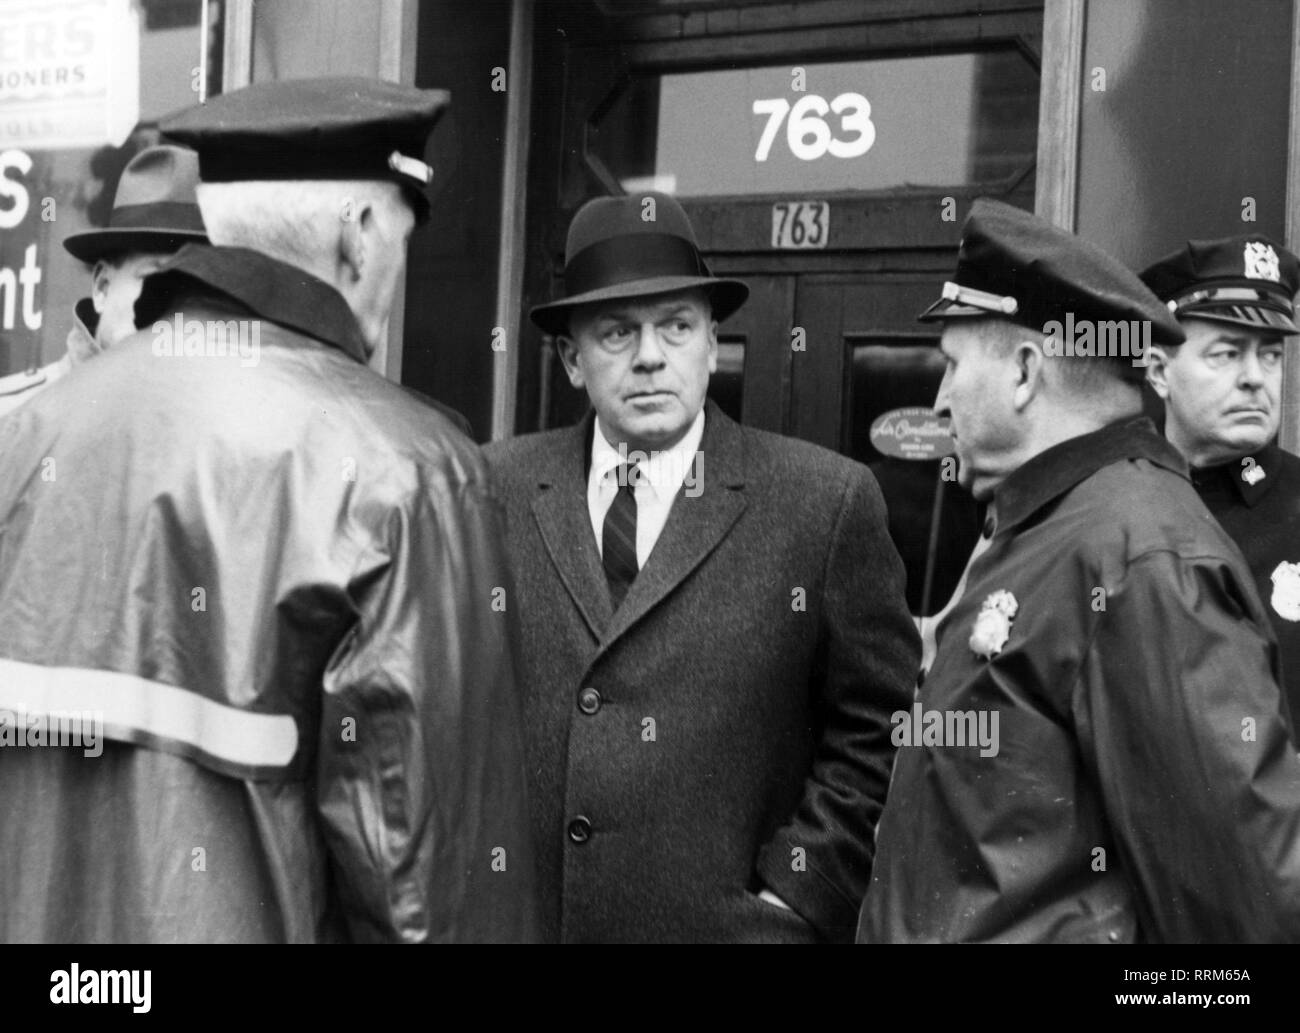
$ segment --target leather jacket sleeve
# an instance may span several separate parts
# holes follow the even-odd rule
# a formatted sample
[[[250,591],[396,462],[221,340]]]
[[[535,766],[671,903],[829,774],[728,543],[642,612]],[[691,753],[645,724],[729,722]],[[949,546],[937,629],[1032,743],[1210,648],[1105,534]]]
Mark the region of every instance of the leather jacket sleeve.
[[[1134,888],[1140,924],[1148,938],[1166,942],[1294,941],[1300,938],[1300,763],[1282,714],[1276,646],[1252,586],[1242,583],[1221,560],[1184,557],[1165,549],[1132,560],[1118,588],[1109,591],[1073,704],[1086,766],[1092,768],[1101,787],[1118,857],[1094,854],[1094,861],[1124,867]]]
[[[385,543],[363,556],[354,584],[356,627],[325,670],[317,770],[317,802],[351,934],[355,940],[517,942],[537,938],[534,861],[525,798],[523,754],[514,662],[507,634],[504,560],[499,535],[499,515],[481,467],[476,480],[452,486],[440,480],[422,490],[409,508],[391,510]]]

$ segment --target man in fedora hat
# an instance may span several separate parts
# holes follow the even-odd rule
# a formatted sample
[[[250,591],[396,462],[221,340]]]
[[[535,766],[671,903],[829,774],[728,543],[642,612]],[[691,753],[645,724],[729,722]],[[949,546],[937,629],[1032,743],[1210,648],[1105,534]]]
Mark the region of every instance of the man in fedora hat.
[[[497,601],[507,580],[498,509],[479,449],[437,412],[367,366],[385,334],[411,231],[428,215],[426,143],[448,95],[359,77],[258,83],[165,118],[162,131],[199,152],[199,202],[213,245],[187,244],[146,280],[134,307],[141,329],[0,422],[0,708],[42,728],[69,711],[92,719],[89,749],[0,750],[0,941],[121,942],[517,941],[536,938],[536,916],[513,654]]]
[[[90,266],[91,294],[74,305],[73,325],[68,334],[65,355],[53,364],[0,378],[0,414],[13,410],[70,371],[73,365],[92,357],[136,331],[133,307],[144,279],[185,243],[206,243],[207,239],[196,197],[199,161],[192,150],[162,144],[141,151],[130,160],[119,181],[108,225],[69,236],[62,244],[70,254]]]
[[[1188,337],[1184,344],[1153,347],[1147,371],[1148,382],[1165,404],[1165,434],[1189,463],[1193,483],[1208,508],[1241,549],[1249,565],[1280,645],[1284,683],[1292,723],[1300,716],[1300,459],[1275,443],[1281,418],[1283,352],[1287,341],[1299,333],[1292,301],[1300,285],[1300,258],[1262,235],[1254,234],[1214,240],[1194,240],[1144,270],[1140,278],[1166,303]]]
[[[515,593],[510,608],[521,628],[526,737],[546,933],[561,941],[847,941],[871,867],[875,821],[884,800],[891,762],[890,714],[910,704],[919,649],[903,595],[904,570],[888,536],[883,499],[868,469],[819,447],[735,424],[705,397],[716,362],[718,323],[746,301],[745,284],[709,274],[684,211],[671,196],[652,195],[591,200],[574,216],[567,239],[563,297],[532,309],[533,322],[554,337],[571,384],[587,391],[593,410],[578,426],[492,444],[486,450],[505,497]]]

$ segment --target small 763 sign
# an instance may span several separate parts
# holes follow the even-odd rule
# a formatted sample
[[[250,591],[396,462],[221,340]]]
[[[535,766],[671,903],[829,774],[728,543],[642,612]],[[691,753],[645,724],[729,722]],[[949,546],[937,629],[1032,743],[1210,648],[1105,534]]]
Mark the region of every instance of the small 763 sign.
[[[818,201],[784,201],[775,203],[772,208],[772,224],[771,245],[772,249],[823,249],[827,247],[830,224],[830,211],[828,202]]]

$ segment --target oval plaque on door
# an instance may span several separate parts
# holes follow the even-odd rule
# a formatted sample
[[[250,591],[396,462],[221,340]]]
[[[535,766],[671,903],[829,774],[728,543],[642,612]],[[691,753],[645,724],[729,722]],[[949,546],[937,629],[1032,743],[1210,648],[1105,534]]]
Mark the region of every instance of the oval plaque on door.
[[[869,434],[872,445],[882,454],[900,459],[930,461],[949,456],[955,452],[955,443],[951,433],[949,418],[937,416],[934,410],[924,407],[905,407],[884,412],[872,422]]]

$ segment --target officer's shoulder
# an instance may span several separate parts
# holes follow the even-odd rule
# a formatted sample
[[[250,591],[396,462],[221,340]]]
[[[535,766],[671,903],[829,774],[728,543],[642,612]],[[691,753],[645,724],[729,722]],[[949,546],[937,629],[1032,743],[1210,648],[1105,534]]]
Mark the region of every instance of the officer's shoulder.
[[[1164,514],[1170,507],[1179,508],[1199,502],[1199,498],[1187,477],[1145,457],[1134,457],[1128,460],[1108,463],[1083,480],[1082,485],[1096,504],[1115,514],[1111,524],[1126,526],[1150,522],[1161,523]]]
[[[358,384],[358,390],[369,399],[354,410],[368,437],[380,443],[390,457],[406,459],[427,471],[437,471],[439,477],[455,482],[479,481],[484,475],[482,456],[478,445],[464,433],[458,416],[401,385],[376,375],[364,378],[364,386]]]
[[[450,406],[432,397],[412,386],[403,384],[403,389],[410,395],[425,405],[443,415],[458,430],[467,437],[473,438],[473,431],[470,422],[462,413]]]
[[[1274,463],[1278,468],[1283,478],[1293,492],[1300,493],[1300,457],[1284,448],[1278,447],[1275,451]]]
[[[1226,533],[1212,516],[1190,481],[1176,472],[1146,459],[1108,464],[1086,481],[1094,505],[1088,509],[1092,518],[1080,532],[1080,547],[1101,556],[1122,542],[1122,551],[1129,560],[1155,552],[1174,552],[1189,560],[1233,561],[1237,551]]]
[[[1280,447],[1275,447],[1259,458],[1259,466],[1267,479],[1258,482],[1254,504],[1250,509],[1249,523],[1259,528],[1268,527],[1272,536],[1284,536],[1283,527],[1295,527],[1300,518],[1300,457]],[[1242,459],[1242,469],[1249,465],[1249,459]]]
[[[0,415],[18,407],[58,379],[64,371],[64,360],[60,360],[43,367],[20,371],[0,378]]]

